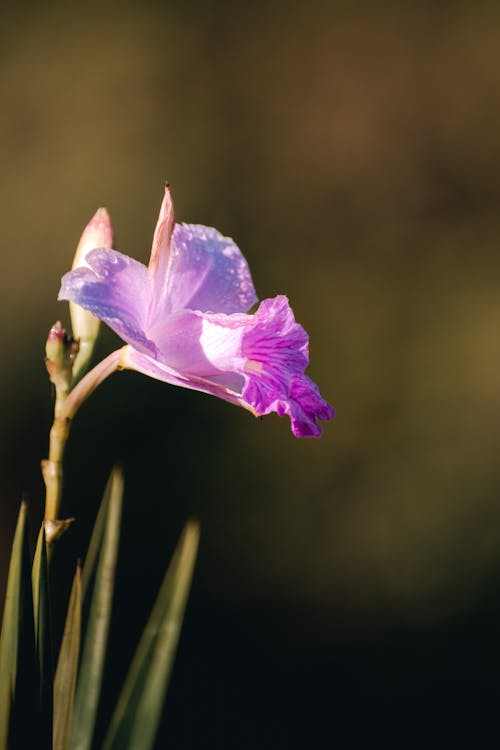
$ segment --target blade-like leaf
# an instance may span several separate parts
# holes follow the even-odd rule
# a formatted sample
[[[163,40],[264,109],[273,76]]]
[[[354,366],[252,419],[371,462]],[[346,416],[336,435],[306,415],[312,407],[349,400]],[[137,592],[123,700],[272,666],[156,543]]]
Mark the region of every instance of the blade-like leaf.
[[[9,746],[10,724],[11,719],[12,697],[12,688],[7,680],[2,683],[0,690],[0,750],[6,750]]]
[[[47,552],[46,537],[43,525],[39,534],[33,563],[32,576],[35,639],[35,646],[39,675],[39,719],[40,725],[39,746],[48,750],[52,748],[53,681],[53,670],[51,636]]]
[[[0,727],[0,737],[10,733],[12,748],[29,747],[31,730],[38,717],[37,705],[38,671],[36,663],[31,580],[31,569],[28,549],[26,504],[22,502],[16,528],[10,561],[6,595],[0,642],[0,695],[6,696],[6,691],[10,692],[12,709],[9,716],[6,711],[0,711],[0,722],[8,721],[9,727],[4,726]]]
[[[18,648],[22,600],[24,549],[26,541],[26,505],[23,501],[20,509],[13,544],[9,567],[9,571],[0,639],[0,685],[3,685],[4,681],[15,689],[17,670]]]
[[[78,668],[80,649],[81,608],[81,574],[80,567],[78,564],[73,583],[56,671],[54,685],[54,727],[53,750],[65,750],[69,739],[73,714],[74,698]]]
[[[111,495],[111,490],[113,486],[111,479],[113,475],[111,476],[107,483],[105,490],[98,512],[85,558],[85,564],[82,573],[81,579],[82,599],[89,599],[88,593],[95,581],[95,576],[100,552],[105,531],[105,525],[107,520]]]
[[[153,746],[161,717],[166,693],[175,655],[192,576],[199,540],[199,524],[191,520],[186,526],[159,592],[155,605],[132,662],[104,743],[104,750],[148,750]]]
[[[111,612],[114,586],[114,577],[118,547],[123,490],[123,478],[120,470],[114,469],[110,477],[104,501],[108,507],[102,532],[100,545],[96,554],[92,553],[89,563],[85,562],[82,578],[87,587],[84,596],[89,602],[89,613],[84,635],[84,640],[76,690],[71,737],[69,747],[73,750],[86,750],[91,747],[100,695]],[[86,572],[87,564],[95,568],[95,574]],[[96,548],[91,543],[91,550]]]

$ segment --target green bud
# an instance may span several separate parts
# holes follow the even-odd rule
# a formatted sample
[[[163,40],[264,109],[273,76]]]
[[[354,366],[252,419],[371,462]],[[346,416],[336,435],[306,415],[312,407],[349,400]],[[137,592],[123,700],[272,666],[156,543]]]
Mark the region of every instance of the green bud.
[[[79,349],[78,343],[75,339],[68,335],[58,320],[50,330],[46,341],[45,352],[45,363],[51,382],[55,385],[57,389],[65,392],[69,391],[73,375],[73,364]]]

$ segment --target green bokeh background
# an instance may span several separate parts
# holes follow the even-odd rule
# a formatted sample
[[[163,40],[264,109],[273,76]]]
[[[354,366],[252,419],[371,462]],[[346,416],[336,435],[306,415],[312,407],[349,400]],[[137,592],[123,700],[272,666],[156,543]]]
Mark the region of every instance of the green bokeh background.
[[[286,292],[311,339],[311,374],[338,412],[321,441],[298,441],[275,415],[260,421],[227,404],[127,373],[114,375],[79,412],[68,448],[64,512],[79,519],[57,553],[62,577],[54,582],[56,596],[64,602],[75,557],[83,553],[105,478],[114,461],[122,461],[128,486],[105,710],[114,697],[128,659],[184,520],[195,512],[203,523],[201,552],[162,734],[177,748],[263,748],[326,745],[347,748],[377,737],[407,747],[420,732],[462,733],[465,722],[487,731],[500,671],[500,485],[499,464],[500,7],[492,2],[188,2],[97,4],[21,3],[4,13],[0,29],[0,248],[2,252],[0,398],[1,589],[20,495],[29,495],[34,529],[41,518],[43,493],[37,463],[45,455],[52,397],[43,365],[43,343],[50,325],[68,312],[56,299],[60,276],[69,268],[80,232],[99,204],[110,209],[120,250],[146,262],[165,179],[172,184],[178,220],[212,225],[236,240],[248,258],[260,298]],[[108,330],[99,345],[102,356],[118,343]]]

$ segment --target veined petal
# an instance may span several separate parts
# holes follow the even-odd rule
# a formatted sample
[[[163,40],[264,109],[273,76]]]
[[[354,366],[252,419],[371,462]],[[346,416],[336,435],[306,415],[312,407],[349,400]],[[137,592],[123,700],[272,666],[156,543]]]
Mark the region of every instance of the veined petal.
[[[85,260],[88,267],[78,268],[65,274],[62,281],[58,299],[74,302],[88,310],[111,327],[123,340],[140,350],[154,354],[156,350],[154,343],[147,338],[144,332],[152,283],[146,267],[133,259],[118,252],[107,248],[97,248],[88,253]]]
[[[241,397],[256,410],[256,414],[263,415],[275,411],[281,416],[288,414],[291,419],[293,433],[298,437],[319,437],[322,431],[316,421],[334,417],[334,409],[321,397],[318,387],[303,373],[309,363],[307,333],[295,320],[286,296],[280,295],[273,299],[264,300],[255,314],[252,326],[247,329],[242,340],[242,353],[245,358],[246,383]]]
[[[173,233],[171,244],[167,283],[161,287],[155,282],[155,292],[150,317],[150,322],[183,309],[198,310],[202,312],[227,313],[246,312],[257,300],[248,265],[241,252],[232,239],[225,237],[213,228],[197,225],[177,224]]]
[[[316,423],[316,419],[327,420],[333,418],[335,412],[332,406],[322,398],[318,387],[307,375],[295,374],[290,380],[289,401],[278,407],[277,411],[281,416],[281,409],[291,417],[292,431],[296,436],[307,437],[320,437],[322,433],[321,427]]]
[[[334,410],[321,396],[318,387],[303,373],[308,365],[308,336],[304,329],[296,323],[286,297],[279,296],[262,302],[255,316],[238,313],[230,315],[203,313],[185,310],[170,316],[155,327],[147,330],[148,337],[155,342],[157,349],[156,357],[138,357],[132,352],[130,356],[131,366],[160,380],[209,393],[245,407],[258,416],[274,412],[290,416],[293,433],[299,437],[319,437],[322,431],[316,421],[333,418]]]
[[[305,375],[293,374],[286,385],[276,388],[276,382],[265,379],[250,378],[248,383],[243,393],[243,399],[252,405],[258,415],[262,415],[276,412],[280,417],[286,414],[290,417],[292,432],[297,437],[320,437],[323,429],[318,425],[316,420],[330,420],[336,412],[322,397],[316,384]]]

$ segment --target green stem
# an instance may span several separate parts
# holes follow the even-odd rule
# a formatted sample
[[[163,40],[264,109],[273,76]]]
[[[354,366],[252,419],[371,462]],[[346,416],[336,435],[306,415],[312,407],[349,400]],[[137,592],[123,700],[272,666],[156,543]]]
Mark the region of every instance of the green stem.
[[[69,525],[64,521],[58,520],[62,494],[63,468],[63,456],[72,421],[80,405],[85,401],[104,379],[121,367],[121,358],[124,347],[111,353],[82,378],[70,392],[57,390],[53,424],[50,431],[48,459],[42,461],[42,473],[46,488],[45,514],[44,519],[47,525],[47,540],[49,545]]]

